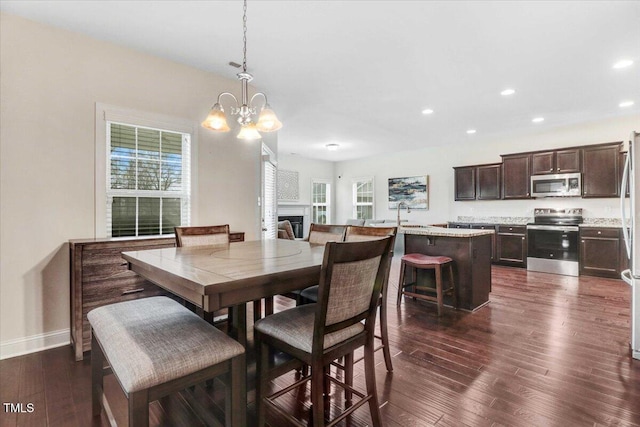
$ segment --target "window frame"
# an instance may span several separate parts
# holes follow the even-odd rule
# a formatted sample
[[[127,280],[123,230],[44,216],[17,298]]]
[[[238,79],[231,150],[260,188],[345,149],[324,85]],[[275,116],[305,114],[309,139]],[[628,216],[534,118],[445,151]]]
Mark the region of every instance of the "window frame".
[[[193,189],[197,187],[197,170],[196,166],[197,152],[197,123],[184,119],[104,104],[96,102],[95,111],[95,189],[94,210],[95,214],[94,227],[95,238],[108,238],[109,225],[107,221],[108,203],[110,195],[107,186],[109,182],[110,161],[109,144],[106,140],[109,136],[109,123],[113,122],[133,126],[163,130],[190,135],[190,162],[189,187],[187,191],[189,195],[189,208],[187,212],[187,218],[182,218],[183,226],[197,221],[194,214],[197,206],[197,198]],[[145,190],[136,190],[131,193],[139,197],[145,197]],[[143,238],[152,236],[129,236],[128,238]],[[157,196],[163,198],[165,193],[160,191]],[[156,236],[169,237],[173,234],[163,234]]]
[[[372,217],[367,219],[375,220],[375,181],[373,176],[367,176],[365,177],[358,177],[352,179],[352,218],[358,218],[357,214],[357,210],[358,206],[371,206]],[[372,201],[367,203],[357,202],[357,189],[358,183],[364,183],[367,182],[371,182],[371,187]]]
[[[329,179],[313,178],[311,179],[310,198],[310,217],[312,223],[316,222],[314,216],[314,207],[319,206],[326,206],[326,224],[332,224],[332,185],[332,180]],[[326,203],[314,203],[314,184],[322,184],[326,185]]]

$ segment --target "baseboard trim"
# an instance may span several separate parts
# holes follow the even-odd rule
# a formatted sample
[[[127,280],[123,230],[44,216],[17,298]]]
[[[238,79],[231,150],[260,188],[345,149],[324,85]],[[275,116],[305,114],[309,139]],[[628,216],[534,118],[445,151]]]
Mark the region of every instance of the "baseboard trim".
[[[37,352],[48,349],[62,346],[70,344],[70,328],[59,330],[6,341],[0,344],[0,360]]]

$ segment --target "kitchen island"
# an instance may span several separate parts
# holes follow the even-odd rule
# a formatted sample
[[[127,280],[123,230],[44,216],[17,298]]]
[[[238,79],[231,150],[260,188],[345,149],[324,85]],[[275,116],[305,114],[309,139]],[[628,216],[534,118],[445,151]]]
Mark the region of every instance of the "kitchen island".
[[[415,253],[420,253],[433,256],[448,256],[454,260],[454,277],[460,309],[473,311],[488,303],[491,286],[491,240],[494,230],[469,229],[455,229],[427,226],[402,226],[397,232],[404,234],[404,254]],[[432,286],[434,280],[432,271],[418,271],[417,281],[423,286]],[[445,297],[445,305],[452,305],[451,297]],[[405,277],[411,277],[408,273]]]

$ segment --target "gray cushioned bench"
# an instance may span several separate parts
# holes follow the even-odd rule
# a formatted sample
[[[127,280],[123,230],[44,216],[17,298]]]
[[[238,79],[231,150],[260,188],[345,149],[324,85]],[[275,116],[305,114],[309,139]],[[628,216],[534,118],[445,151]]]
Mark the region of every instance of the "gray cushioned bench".
[[[246,403],[245,356],[244,347],[178,303],[166,297],[151,297],[104,306],[88,312],[88,319],[92,328],[92,399],[94,416],[100,416],[102,404],[107,402],[103,394],[104,361],[106,360],[128,399],[130,426],[147,426],[149,421],[149,403],[162,397],[229,372],[231,376],[230,392],[226,397],[232,401],[226,403],[227,418],[234,427],[246,425]],[[111,417],[107,403],[105,407],[107,415]]]

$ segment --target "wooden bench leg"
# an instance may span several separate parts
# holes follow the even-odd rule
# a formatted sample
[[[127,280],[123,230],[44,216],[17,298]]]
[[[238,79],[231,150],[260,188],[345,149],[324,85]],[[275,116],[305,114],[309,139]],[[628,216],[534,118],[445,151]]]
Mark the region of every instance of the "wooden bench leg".
[[[441,316],[443,305],[443,301],[442,278],[442,270],[440,265],[437,265],[435,269],[436,283],[436,288],[437,308],[437,312],[438,316]]]
[[[231,376],[232,380],[230,385],[231,389],[231,426],[236,427],[243,427],[247,425],[246,414],[247,405],[246,400],[247,396],[246,381],[246,357],[244,353],[231,359]]]
[[[129,427],[147,427],[149,424],[149,410],[148,389],[130,393],[128,397],[129,419]]]
[[[400,271],[400,275],[398,285],[397,304],[398,308],[401,304],[403,292],[404,283],[405,271],[405,263],[401,261]]]
[[[95,418],[101,415],[102,401],[104,387],[103,383],[104,363],[104,356],[95,336],[92,332],[91,357],[92,383],[92,414]]]
[[[458,301],[457,291],[457,287],[455,286],[453,270],[453,264],[449,262],[449,268],[450,284],[452,291],[454,306],[457,310],[459,308]]]

